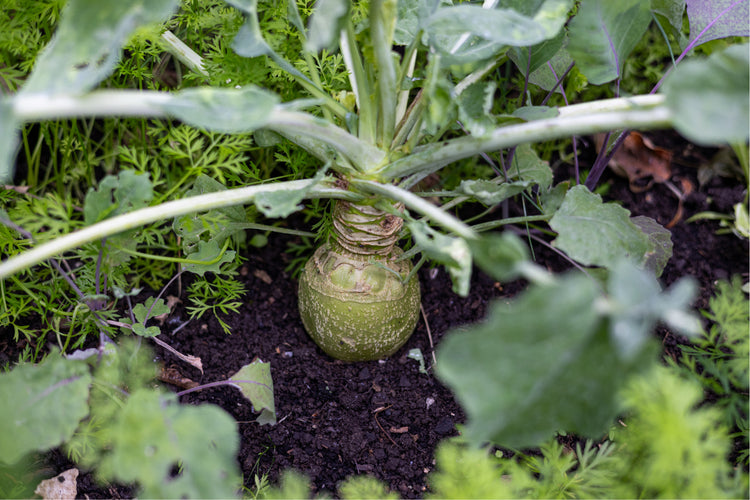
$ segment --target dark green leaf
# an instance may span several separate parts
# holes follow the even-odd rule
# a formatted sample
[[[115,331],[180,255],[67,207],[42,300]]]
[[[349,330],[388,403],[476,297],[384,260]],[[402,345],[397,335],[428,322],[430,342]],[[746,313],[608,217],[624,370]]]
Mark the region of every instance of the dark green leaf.
[[[267,424],[276,425],[276,416],[274,400],[273,382],[270,371],[270,364],[257,359],[251,363],[244,366],[229,379],[238,387],[245,398],[252,403],[254,411],[261,413],[256,422],[262,425]]]
[[[666,103],[673,114],[674,126],[679,132],[692,141],[702,145],[712,145],[730,142],[746,143],[749,137],[750,107],[748,101],[750,74],[750,59],[748,55],[748,44],[732,46],[703,60],[694,60],[681,63],[666,80],[661,90],[666,96]]]
[[[566,32],[563,30],[553,38],[549,39],[530,47],[513,47],[508,53],[509,58],[514,62],[522,74],[531,74],[537,70],[540,69],[560,51],[566,38]]]
[[[621,77],[623,65],[627,57],[641,39],[651,21],[650,4],[648,0],[582,0],[577,14],[569,24],[569,41],[568,49],[580,70],[591,83],[600,85]]]
[[[173,98],[161,106],[165,112],[190,125],[208,130],[229,133],[241,133],[250,132],[265,125],[280,98],[272,93],[253,86],[248,86],[241,89],[232,89],[203,87],[185,90],[175,94]]]
[[[120,58],[122,47],[133,31],[141,25],[155,23],[165,20],[179,5],[178,0],[69,0],[63,10],[58,28],[50,42],[38,57],[33,71],[20,92],[27,93],[81,94],[90,90],[111,73]]]
[[[668,22],[674,32],[679,33],[682,28],[682,21],[685,11],[686,0],[651,0],[651,8],[654,13],[663,16]]]
[[[52,353],[39,365],[19,364],[9,372],[0,374],[0,427],[0,461],[9,464],[15,463],[30,451],[43,451],[61,444],[72,436],[79,423],[88,413],[88,401],[91,378],[87,364],[62,358],[59,353]]]
[[[554,246],[566,252],[569,256],[586,265],[610,267],[619,261],[626,258],[641,263],[650,246],[647,236],[631,221],[629,211],[618,205],[611,203],[603,204],[600,196],[592,193],[583,186],[575,186],[568,191],[562,204],[550,221],[550,227],[559,234],[553,242]]]

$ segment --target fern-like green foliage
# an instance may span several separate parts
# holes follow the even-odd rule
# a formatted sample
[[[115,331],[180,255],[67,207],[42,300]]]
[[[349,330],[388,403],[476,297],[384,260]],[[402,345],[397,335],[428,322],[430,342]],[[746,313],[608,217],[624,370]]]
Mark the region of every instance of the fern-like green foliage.
[[[731,441],[721,410],[714,407],[697,407],[703,397],[702,387],[696,381],[682,379],[676,371],[667,367],[657,366],[649,373],[634,380],[623,393],[624,403],[630,414],[625,420],[627,427],[616,433],[614,440],[617,446],[615,470],[618,479],[613,482],[612,496],[622,498],[747,498],[747,476],[735,471],[727,459]]]
[[[680,345],[683,355],[679,362],[672,363],[700,382],[703,387],[711,396],[712,404],[724,412],[726,425],[735,428],[735,437],[741,450],[736,456],[736,462],[747,467],[749,459],[748,446],[748,388],[750,373],[750,337],[748,333],[749,315],[748,295],[742,290],[742,282],[738,276],[730,281],[717,282],[716,294],[709,302],[709,310],[702,312],[709,321],[709,327],[694,344]]]

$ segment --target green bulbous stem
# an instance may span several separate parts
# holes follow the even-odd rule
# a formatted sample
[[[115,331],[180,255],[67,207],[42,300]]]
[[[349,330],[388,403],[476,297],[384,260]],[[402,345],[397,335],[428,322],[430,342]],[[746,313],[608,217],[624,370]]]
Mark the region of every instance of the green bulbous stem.
[[[409,274],[413,268],[410,260],[398,260],[403,253],[396,245],[403,222],[401,218],[383,212],[368,205],[358,205],[338,201],[334,209],[334,230],[331,240],[317,249],[302,271],[299,284],[299,308],[304,326],[315,342],[330,356],[347,361],[361,361],[379,359],[392,355],[407,341],[417,324],[420,302],[419,280]]]

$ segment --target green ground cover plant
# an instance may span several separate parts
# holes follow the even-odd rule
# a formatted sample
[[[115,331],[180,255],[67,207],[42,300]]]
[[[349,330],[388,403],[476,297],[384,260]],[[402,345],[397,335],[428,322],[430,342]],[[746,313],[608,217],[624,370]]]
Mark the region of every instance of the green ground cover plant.
[[[559,429],[594,437],[606,431],[621,408],[616,394],[635,376],[653,367],[655,348],[649,334],[659,320],[689,336],[701,331],[689,308],[693,286],[686,280],[663,292],[656,279],[672,253],[669,232],[647,217],[638,217],[593,193],[608,158],[629,130],[673,127],[698,144],[747,143],[748,45],[721,46],[706,57],[680,61],[703,43],[748,34],[737,22],[748,2],[714,2],[718,12],[699,2],[567,0],[450,5],[431,1],[320,1],[316,8],[242,0],[183,4],[175,0],[99,2],[70,0],[65,4],[50,2],[14,19],[45,24],[47,37],[60,12],[59,24],[42,52],[5,55],[0,113],[0,180],[8,184],[0,211],[2,322],[35,348],[0,378],[0,390],[20,403],[1,419],[9,436],[2,460],[12,465],[29,453],[65,443],[82,464],[97,464],[102,478],[140,484],[144,496],[231,496],[238,488],[235,424],[217,408],[179,406],[173,394],[152,387],[145,338],[166,345],[152,319],[171,310],[162,294],[146,297],[141,288],[163,289],[187,272],[197,276],[189,288],[192,316],[235,311],[243,290],[234,278],[242,244],[260,244],[273,230],[314,236],[266,222],[304,210],[322,220],[323,241],[300,273],[300,315],[309,334],[329,355],[348,361],[379,359],[397,351],[415,328],[420,300],[414,269],[429,261],[446,267],[457,293],[466,295],[473,264],[499,281],[527,278],[530,288],[510,306],[495,305],[486,321],[449,336],[438,351],[437,375],[455,392],[470,418],[463,431],[467,441],[521,448],[542,445]],[[681,52],[651,94],[630,95],[620,87],[626,60],[653,22]],[[603,151],[591,171],[554,185],[551,169],[530,144],[610,131],[612,149]],[[533,261],[521,237],[500,227],[542,228],[554,237],[552,245],[585,272],[555,277]],[[275,422],[269,374],[243,372],[224,382],[239,387],[260,414],[259,423]],[[454,208],[471,202],[490,211],[512,197],[521,199],[527,215],[476,224],[457,216]],[[614,98],[551,106],[548,99],[566,99],[566,84],[614,88]],[[46,408],[64,405],[47,433],[18,433]],[[416,188],[433,173],[452,179],[439,190]],[[58,345],[51,351],[28,317],[38,317]],[[25,169],[26,185],[11,185],[17,150]],[[183,62],[174,73],[165,70],[165,49]],[[199,441],[186,438],[197,429],[210,429]],[[211,467],[201,467],[207,449],[212,449]],[[479,154],[490,168],[470,164]],[[505,79],[500,68],[511,67],[515,76]]]

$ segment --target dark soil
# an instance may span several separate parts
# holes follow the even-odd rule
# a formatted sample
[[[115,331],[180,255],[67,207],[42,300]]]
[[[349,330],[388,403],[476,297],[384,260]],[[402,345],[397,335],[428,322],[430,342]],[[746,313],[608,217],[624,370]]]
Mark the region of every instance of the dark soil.
[[[224,387],[190,393],[181,399],[188,404],[218,404],[236,418],[242,439],[238,460],[247,486],[252,487],[255,475],[267,474],[273,483],[285,469],[295,469],[309,476],[314,490],[334,492],[338,483],[353,474],[368,474],[383,480],[402,497],[421,497],[427,487],[426,478],[433,468],[433,451],[441,440],[457,434],[456,425],[464,421],[464,414],[450,393],[431,373],[433,348],[451,328],[482,319],[492,298],[513,296],[522,289],[523,283],[501,284],[475,271],[469,296],[463,299],[452,292],[449,278],[443,268],[424,268],[419,272],[424,313],[411,340],[396,354],[387,360],[352,364],[336,361],[322,353],[304,332],[296,307],[296,282],[285,269],[289,260],[285,250],[294,237],[272,236],[266,248],[248,250],[241,277],[247,288],[247,301],[238,314],[223,317],[232,327],[232,335],[225,335],[214,319],[194,321],[174,334],[167,333],[163,339],[181,352],[202,358],[204,375],[164,351],[158,351],[163,363],[183,376],[204,383],[225,379],[256,357],[271,363],[278,422],[275,426],[258,426],[250,404],[238,396],[235,389]],[[689,147],[672,134],[657,138],[676,155],[672,183],[689,178],[696,190],[683,201],[683,214],[671,229],[675,252],[661,279],[666,286],[689,274],[700,282],[701,294],[695,306],[706,307],[716,281],[738,274],[748,280],[748,242],[733,235],[716,235],[717,222],[684,222],[696,212],[717,209],[726,212],[743,197],[741,181],[717,177],[704,186],[698,186],[695,164],[712,153]],[[625,180],[606,173],[600,183],[611,185],[606,198],[618,200],[635,215],[647,215],[666,226],[678,213],[678,197],[663,183],[641,193],[633,193]],[[133,490],[111,487],[97,488],[87,479],[91,474],[81,474],[79,496],[130,496]],[[535,244],[534,251],[540,263],[558,271],[568,266],[550,249]],[[418,362],[407,357],[409,350],[419,348],[427,360],[428,374],[420,373]],[[180,305],[166,324],[175,326],[187,318]],[[667,350],[676,340],[665,330],[661,333]],[[62,462],[53,467],[62,471],[70,465],[58,454],[53,455]]]

